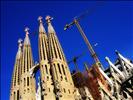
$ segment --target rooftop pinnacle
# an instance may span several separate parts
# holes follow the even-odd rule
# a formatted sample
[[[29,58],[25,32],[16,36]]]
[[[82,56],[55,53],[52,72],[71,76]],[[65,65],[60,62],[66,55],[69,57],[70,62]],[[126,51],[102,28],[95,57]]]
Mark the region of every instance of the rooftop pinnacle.
[[[19,44],[18,46],[20,50],[22,46],[22,40],[21,37],[18,41],[18,45]]]
[[[48,15],[49,16],[45,16],[47,17],[45,18],[48,24],[48,33],[55,33],[55,31],[51,23],[51,21],[53,18]]]
[[[44,18],[40,16],[39,15],[38,20],[40,24],[39,28],[39,32],[45,32],[46,33],[45,29],[43,25],[42,19]]]
[[[18,59],[20,59],[21,54],[22,50],[21,51],[22,47],[21,49],[22,45],[22,39],[19,39],[18,42],[18,51],[16,57]]]
[[[29,29],[27,26],[24,31],[26,32],[26,35],[24,41],[24,45],[30,45],[30,44],[29,35],[28,37],[29,31],[28,33]]]

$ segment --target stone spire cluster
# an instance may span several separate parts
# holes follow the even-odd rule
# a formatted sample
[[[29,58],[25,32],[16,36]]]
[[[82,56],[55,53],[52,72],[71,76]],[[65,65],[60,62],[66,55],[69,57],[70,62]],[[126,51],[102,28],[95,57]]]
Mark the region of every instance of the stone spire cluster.
[[[27,99],[31,100],[35,100],[36,87],[35,86],[35,79],[34,77],[30,75],[29,71],[30,69],[34,64],[33,65],[33,60],[31,46],[29,36],[28,37],[29,31],[28,33],[29,28],[25,28],[25,31],[26,35],[24,40],[23,47],[22,46],[22,42],[21,44],[22,40],[20,39],[18,40],[19,44],[19,47],[16,57],[15,65],[12,79],[12,83],[10,95],[10,100],[27,100]]]
[[[39,50],[39,56],[40,68],[41,74],[42,92],[42,98],[47,100],[51,99],[52,100],[57,100],[55,99],[64,100],[66,99],[73,100],[74,98],[73,94],[74,90],[74,86],[70,72],[62,49],[58,39],[56,35],[56,33],[51,23],[52,18],[50,16],[46,16],[46,20],[48,25],[48,31],[47,35],[46,32],[42,23],[42,17],[39,17],[39,36],[38,40]]]
[[[39,28],[39,32],[38,43],[39,51],[38,49],[39,53],[39,57],[40,67],[41,75],[42,91],[42,98],[47,100],[52,99],[54,100],[55,99],[54,90],[54,86],[51,84],[53,84],[51,70],[49,62],[49,51],[48,42],[48,38],[42,22],[42,18],[41,15],[38,19],[39,21],[39,25],[40,23]]]
[[[16,56],[12,78],[10,93],[10,100],[132,100],[133,87],[133,63],[128,59],[124,57],[117,51],[116,50],[117,57],[118,55],[118,60],[115,64],[111,62],[111,60],[107,57],[105,58],[109,65],[109,68],[106,70],[101,69],[103,68],[97,67],[97,63],[92,65],[90,69],[86,63],[84,64],[86,69],[86,71],[82,73],[79,71],[76,72],[71,74],[62,48],[58,38],[56,34],[56,32],[52,24],[52,17],[48,16],[45,18],[47,26],[47,32],[45,29],[43,24],[43,19],[40,15],[38,18],[39,23],[38,34],[38,53],[39,57],[38,61],[40,62],[34,64],[33,56],[32,51],[29,35],[29,29],[27,26],[25,29],[25,36],[23,44],[21,39],[18,40],[18,52],[17,50]],[[39,69],[40,72],[39,81],[37,84],[37,81],[35,77],[36,73]]]
[[[19,48],[17,53],[15,67],[13,75],[13,82],[12,88],[11,86],[10,100],[58,100],[74,100],[76,97],[77,99],[76,94],[79,96],[78,90],[75,89],[73,82],[71,74],[64,54],[61,46],[58,39],[55,31],[53,27],[51,22],[52,18],[50,16],[46,16],[46,22],[48,26],[48,32],[45,30],[42,19],[43,19],[40,15],[38,19],[39,23],[38,41],[39,61],[39,66],[37,66],[33,63],[33,59],[32,54],[31,45],[29,37],[29,28],[25,27],[25,32],[26,34],[24,39],[23,48],[22,47],[21,41],[19,39]],[[40,83],[38,84],[38,88],[36,91],[36,82],[35,77],[32,71],[37,68],[37,70],[40,70]],[[17,86],[13,84],[15,84],[19,84]],[[16,80],[20,81],[17,83]]]

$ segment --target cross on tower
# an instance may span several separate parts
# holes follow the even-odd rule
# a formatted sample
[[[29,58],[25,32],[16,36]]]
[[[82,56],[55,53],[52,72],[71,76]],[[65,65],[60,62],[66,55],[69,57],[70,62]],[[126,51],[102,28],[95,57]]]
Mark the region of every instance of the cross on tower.
[[[41,16],[40,17],[39,15],[38,20],[41,24],[42,22],[43,17]]]
[[[19,47],[23,46],[22,45],[22,41],[21,37],[18,41]]]
[[[48,14],[45,19],[49,24],[50,22],[53,18],[54,17],[50,17]]]
[[[29,28],[27,26],[24,31],[25,31],[27,36],[29,34],[28,30],[29,32]]]
[[[18,41],[19,45],[22,41],[21,37]]]

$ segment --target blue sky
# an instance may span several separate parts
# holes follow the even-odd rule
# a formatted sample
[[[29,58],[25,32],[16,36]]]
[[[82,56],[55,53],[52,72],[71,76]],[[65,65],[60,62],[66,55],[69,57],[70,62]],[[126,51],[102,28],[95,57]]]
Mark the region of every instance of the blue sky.
[[[34,61],[38,61],[38,22],[37,20],[38,16],[43,16],[45,24],[45,16],[48,15],[52,16],[54,18],[52,22],[67,59],[69,61],[72,57],[80,54],[86,50],[86,54],[79,59],[78,60],[78,64],[81,71],[85,70],[82,63],[87,62],[90,64],[94,63],[92,59],[88,50],[79,32],[75,26],[71,27],[69,30],[65,31],[63,30],[66,23],[68,23],[72,21],[74,17],[79,15],[88,9],[90,13],[80,21],[80,23],[86,35],[94,47],[95,42],[99,44],[94,48],[98,56],[104,67],[108,66],[108,65],[104,58],[107,56],[114,62],[117,57],[114,51],[117,49],[124,56],[133,60],[133,2],[129,1],[126,2],[122,1],[113,2],[113,1],[106,2],[102,2],[102,5],[96,6],[97,3],[92,1],[91,2],[83,1],[72,1],[74,2],[67,1],[61,2],[47,1],[43,2],[43,1],[38,2],[34,1],[18,1],[11,2],[2,2],[1,7],[1,64],[1,100],[9,100],[9,93],[11,80],[17,49],[17,44],[18,38],[24,39],[25,35],[24,29],[27,25],[30,29],[30,37],[32,48],[34,59]],[[71,72],[74,68],[74,64],[69,65]],[[92,11],[90,9],[93,7],[96,9]],[[46,31],[48,26],[45,25]]]

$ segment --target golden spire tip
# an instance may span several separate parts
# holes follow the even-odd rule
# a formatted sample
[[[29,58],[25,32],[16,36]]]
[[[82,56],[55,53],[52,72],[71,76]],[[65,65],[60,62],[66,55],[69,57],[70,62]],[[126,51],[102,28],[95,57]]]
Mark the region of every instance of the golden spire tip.
[[[27,36],[29,34],[28,30],[29,32],[29,28],[27,26],[24,31],[25,31]]]
[[[41,16],[39,16],[38,19],[38,20],[41,24],[43,17]]]

